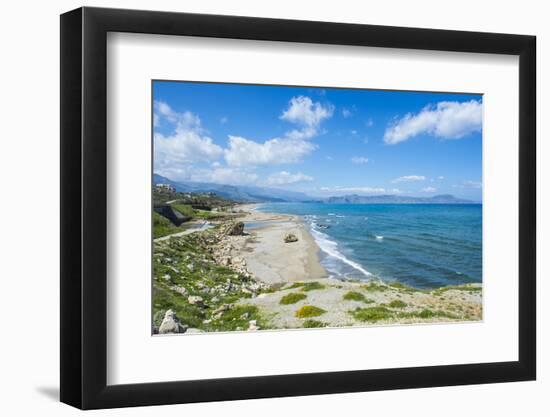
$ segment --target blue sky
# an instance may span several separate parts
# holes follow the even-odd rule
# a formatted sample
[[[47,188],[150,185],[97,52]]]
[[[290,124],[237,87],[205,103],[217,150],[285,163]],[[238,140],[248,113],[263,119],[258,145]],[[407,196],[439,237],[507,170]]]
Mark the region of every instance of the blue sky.
[[[482,151],[482,95],[315,88],[155,81],[153,85],[154,171],[176,181],[196,181],[240,185],[258,185],[305,192],[315,196],[354,194],[366,195],[387,194],[426,196],[445,194],[481,201]]]

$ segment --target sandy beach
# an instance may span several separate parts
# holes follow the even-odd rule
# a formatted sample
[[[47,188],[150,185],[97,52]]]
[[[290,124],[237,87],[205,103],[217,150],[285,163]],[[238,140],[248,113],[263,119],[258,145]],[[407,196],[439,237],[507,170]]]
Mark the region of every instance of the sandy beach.
[[[247,213],[241,220],[247,224],[255,225],[249,229],[245,228],[246,238],[233,238],[234,247],[239,251],[238,255],[245,259],[248,269],[257,279],[270,284],[312,280],[324,278],[329,276],[319,262],[319,248],[307,229],[298,216],[270,213],[255,212],[256,205],[244,205],[239,208]],[[292,233],[299,239],[295,242],[285,243],[284,238],[288,233]]]
[[[428,289],[413,288],[397,282],[388,283],[377,280],[340,280],[330,276],[320,263],[320,249],[299,216],[275,213],[264,213],[256,210],[257,204],[235,206],[223,220],[212,221],[213,227],[205,230],[197,229],[154,241],[155,253],[154,298],[156,327],[161,325],[166,314],[176,314],[186,328],[185,333],[192,334],[207,331],[251,331],[267,329],[284,329],[447,322],[482,321],[482,288],[480,284],[467,284]],[[290,233],[296,236],[297,241],[285,242],[285,236]]]

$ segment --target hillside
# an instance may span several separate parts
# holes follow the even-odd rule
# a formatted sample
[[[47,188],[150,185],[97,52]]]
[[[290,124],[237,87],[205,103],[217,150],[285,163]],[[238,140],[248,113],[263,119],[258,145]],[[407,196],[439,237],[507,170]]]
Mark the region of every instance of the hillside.
[[[416,197],[392,195],[368,196],[355,195],[336,196],[328,198],[326,202],[335,204],[339,203],[360,204],[477,204],[471,200],[459,199],[450,194],[438,195],[431,197]]]

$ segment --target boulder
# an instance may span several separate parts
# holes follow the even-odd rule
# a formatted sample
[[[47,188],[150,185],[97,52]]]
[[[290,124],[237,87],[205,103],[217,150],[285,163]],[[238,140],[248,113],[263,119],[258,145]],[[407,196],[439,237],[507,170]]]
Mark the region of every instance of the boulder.
[[[289,233],[285,235],[284,240],[285,243],[290,243],[298,241],[298,237],[294,234],[293,233]]]
[[[188,303],[192,305],[202,306],[204,305],[204,301],[202,297],[198,296],[189,296],[188,299]]]
[[[176,315],[172,310],[168,310],[165,314],[164,318],[158,330],[158,334],[181,333],[186,333],[188,326],[182,325]]]
[[[257,321],[255,320],[250,320],[249,322],[249,326],[248,330],[251,331],[261,330],[260,329],[260,328],[261,327],[257,326]]]
[[[244,223],[242,222],[230,222],[225,228],[225,233],[223,234],[230,236],[238,236],[243,235],[244,229]]]

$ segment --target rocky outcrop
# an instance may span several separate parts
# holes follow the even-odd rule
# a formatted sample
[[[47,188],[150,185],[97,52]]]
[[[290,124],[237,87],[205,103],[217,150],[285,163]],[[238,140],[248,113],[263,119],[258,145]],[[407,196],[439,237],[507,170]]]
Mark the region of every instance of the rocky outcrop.
[[[224,227],[224,232],[223,234],[227,236],[238,236],[243,235],[244,231],[244,223],[242,222],[228,222]]]
[[[285,243],[289,243],[296,242],[298,241],[298,237],[294,234],[293,233],[289,233],[285,235],[284,240]]]
[[[165,314],[164,318],[158,330],[158,334],[182,333],[186,333],[188,326],[182,325],[176,315],[174,311],[168,310]]]

